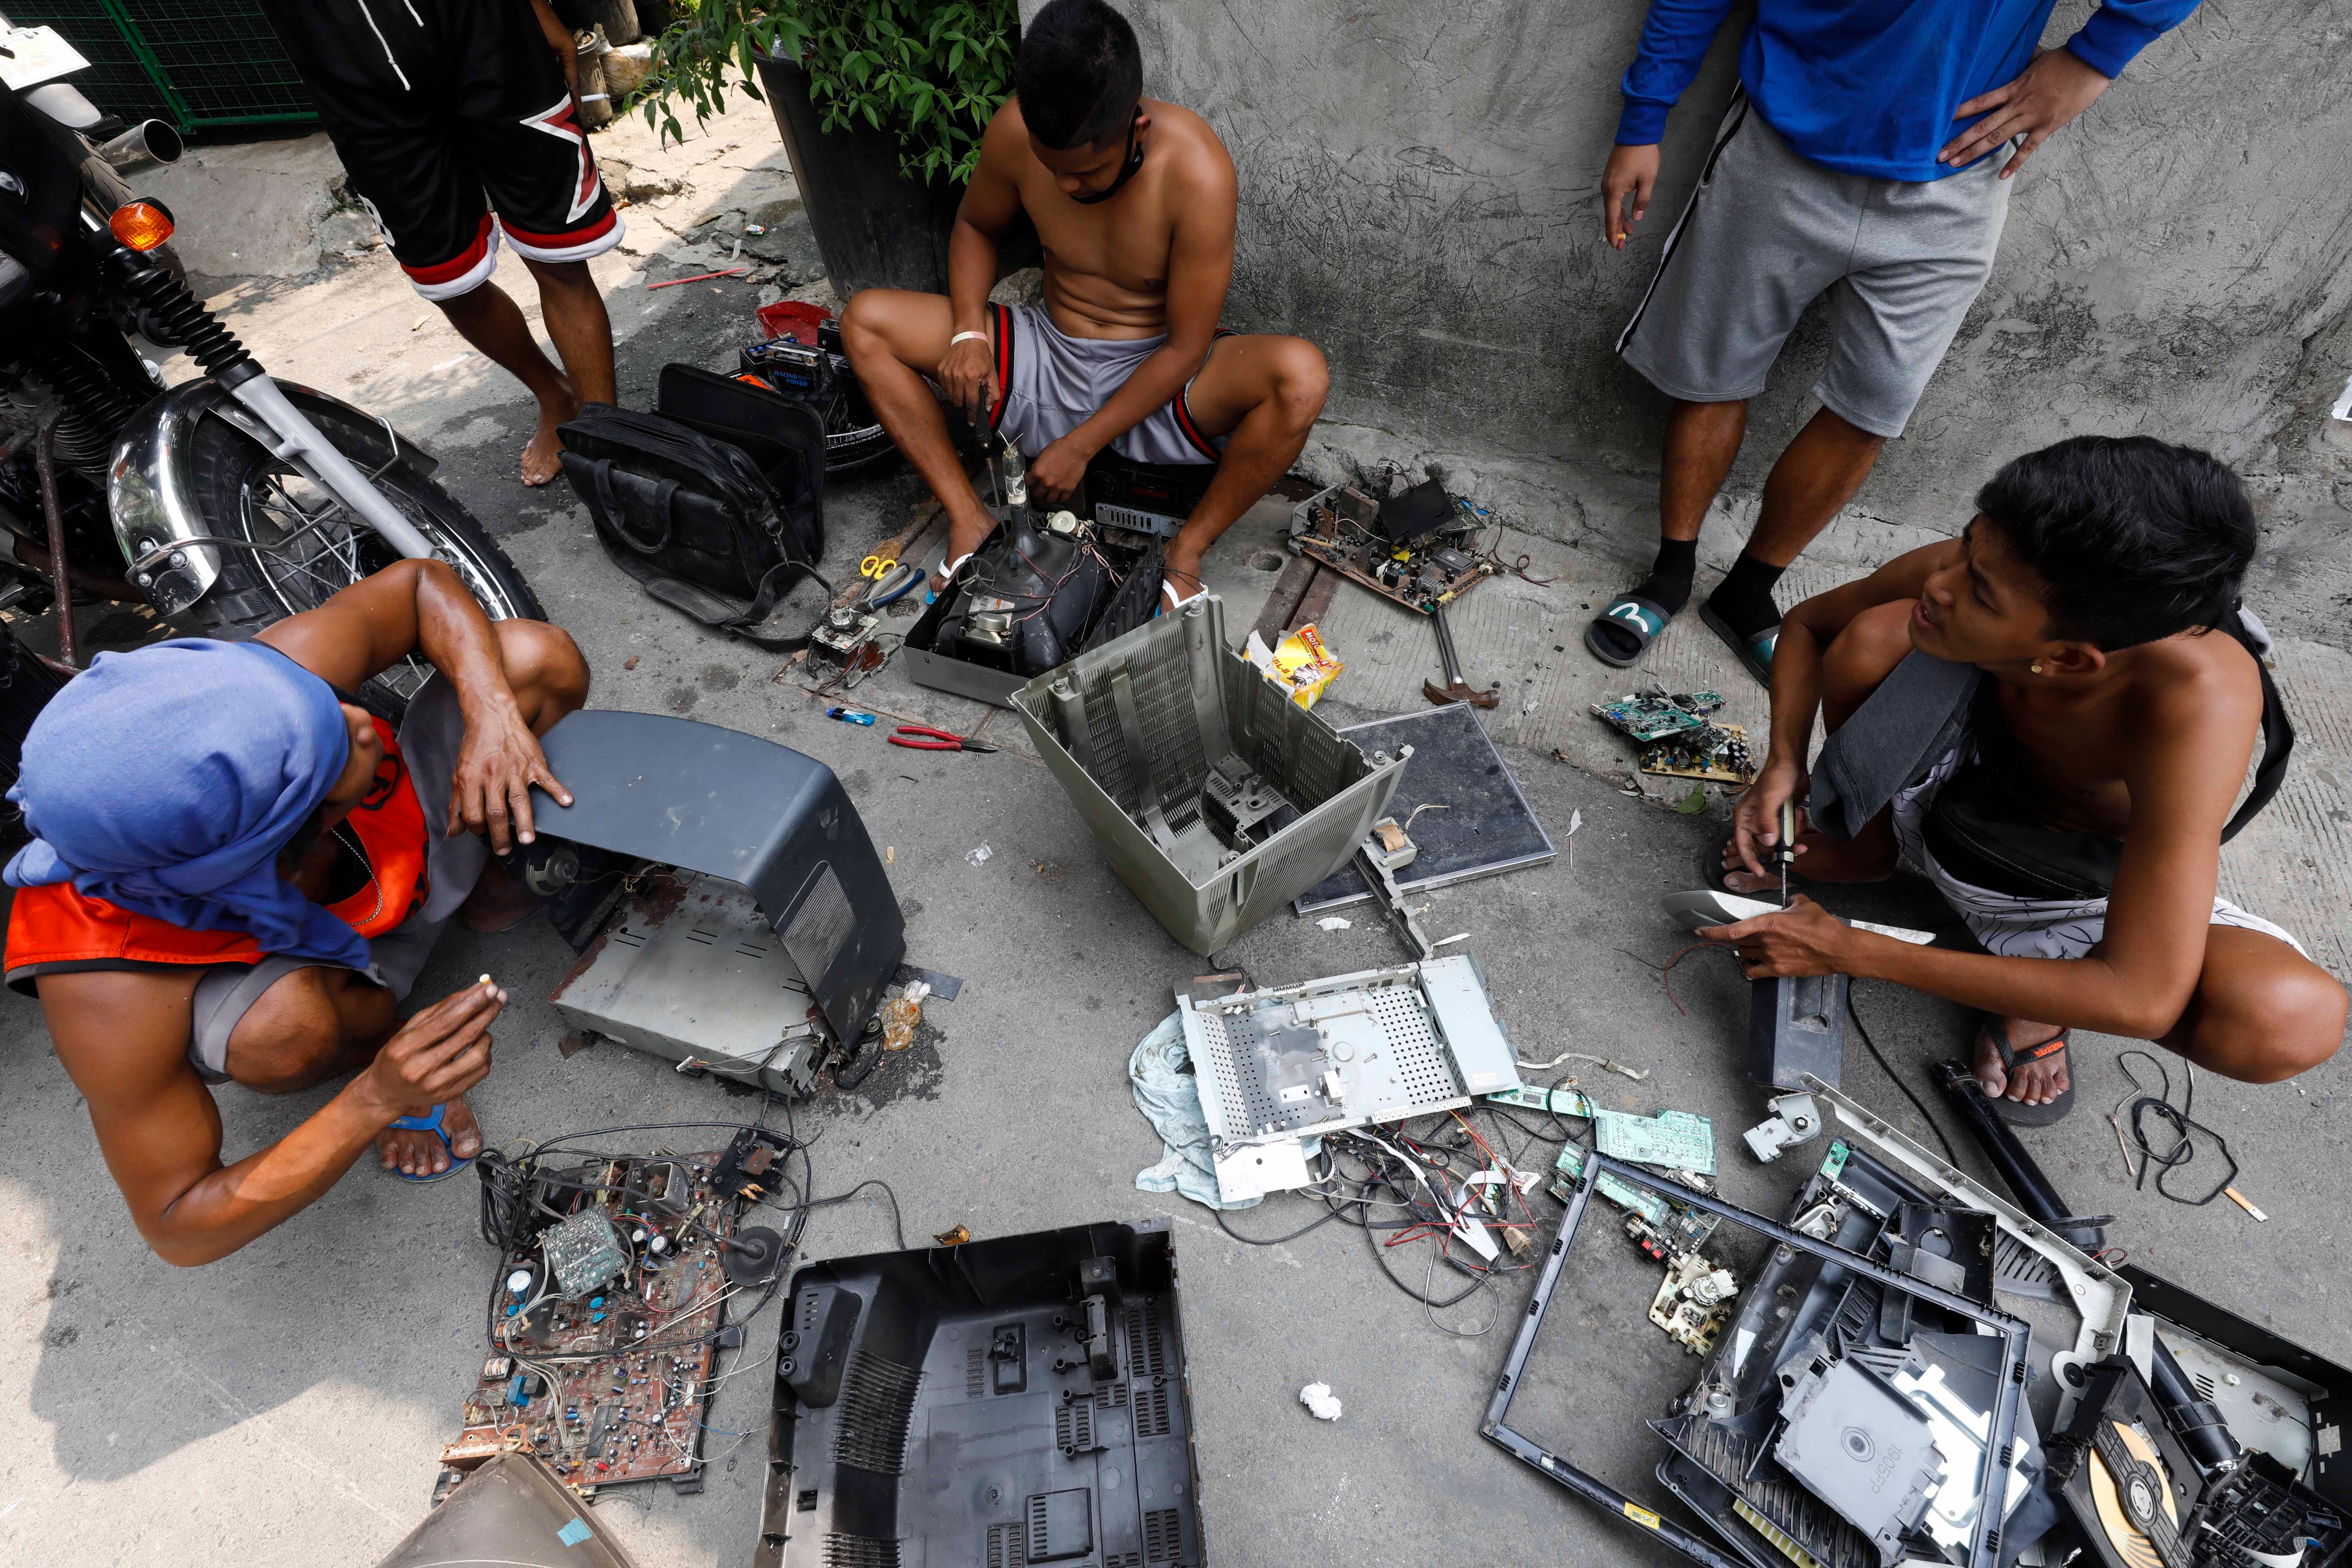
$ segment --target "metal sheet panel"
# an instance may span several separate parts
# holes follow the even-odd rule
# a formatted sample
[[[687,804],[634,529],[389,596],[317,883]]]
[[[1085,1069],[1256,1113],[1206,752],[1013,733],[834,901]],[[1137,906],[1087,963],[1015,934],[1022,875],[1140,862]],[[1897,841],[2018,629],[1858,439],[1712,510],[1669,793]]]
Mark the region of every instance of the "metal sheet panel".
[[[1178,1008],[1209,1131],[1220,1146],[1270,1142],[1430,1112],[1468,1103],[1473,1094],[1517,1088],[1520,1080],[1474,964],[1460,954],[1391,970],[1370,971],[1207,1001],[1179,994]],[[1465,1041],[1472,1063],[1465,1073],[1454,1046]]]
[[[715,879],[696,877],[651,895],[642,892],[619,912],[596,944],[559,986],[550,1000],[568,1023],[657,1056],[784,1092],[807,1092],[818,1035],[809,1015],[814,999],[803,975],[745,889]]]
[[[1422,963],[1423,988],[1465,1093],[1481,1096],[1519,1086],[1514,1051],[1495,1016],[1477,967],[1468,955],[1457,953]]]

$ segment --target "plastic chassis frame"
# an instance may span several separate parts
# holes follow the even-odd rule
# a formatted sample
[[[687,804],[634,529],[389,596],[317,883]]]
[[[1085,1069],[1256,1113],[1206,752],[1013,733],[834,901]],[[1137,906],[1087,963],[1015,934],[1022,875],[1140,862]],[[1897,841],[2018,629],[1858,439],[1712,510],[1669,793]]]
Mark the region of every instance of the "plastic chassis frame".
[[[1752,1568],[1748,1562],[1664,1518],[1508,1426],[1509,1407],[1538,1337],[1569,1252],[1600,1180],[1607,1175],[1755,1232],[1782,1247],[1811,1254],[1882,1284],[1964,1315],[2003,1339],[2005,1365],[1979,1485],[1987,1491],[2007,1485],[2000,1463],[2016,1431],[2030,1333],[2023,1321],[1736,1206],[1691,1190],[1642,1166],[1588,1152],[1482,1422],[1481,1435],[1576,1495],[1646,1529],[1680,1554],[1711,1568]],[[1969,1547],[1969,1568],[1995,1568],[2000,1552],[1999,1510],[1982,1509]]]
[[[1874,1151],[1958,1205],[1992,1214],[2005,1240],[2013,1238],[2050,1266],[2064,1291],[2061,1297],[2081,1318],[2073,1349],[2053,1352],[2051,1367],[2062,1391],[2058,1424],[2067,1420],[2093,1364],[2123,1350],[2125,1325],[2133,1305],[2133,1287],[2125,1277],[2077,1250],[2063,1237],[1978,1184],[1818,1078],[1806,1074],[1801,1085]]]

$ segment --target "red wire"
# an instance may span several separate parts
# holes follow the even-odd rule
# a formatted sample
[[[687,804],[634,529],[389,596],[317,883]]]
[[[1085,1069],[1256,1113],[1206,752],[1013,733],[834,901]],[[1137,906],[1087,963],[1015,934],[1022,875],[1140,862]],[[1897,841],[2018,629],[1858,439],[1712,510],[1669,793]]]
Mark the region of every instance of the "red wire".
[[[1660,970],[1662,983],[1668,999],[1674,1003],[1679,1014],[1687,1017],[1687,1010],[1673,994],[1670,978],[1671,971],[1688,953],[1701,949],[1711,948],[1729,952],[1738,957],[1737,944],[1709,941],[1693,943],[1678,951]]]

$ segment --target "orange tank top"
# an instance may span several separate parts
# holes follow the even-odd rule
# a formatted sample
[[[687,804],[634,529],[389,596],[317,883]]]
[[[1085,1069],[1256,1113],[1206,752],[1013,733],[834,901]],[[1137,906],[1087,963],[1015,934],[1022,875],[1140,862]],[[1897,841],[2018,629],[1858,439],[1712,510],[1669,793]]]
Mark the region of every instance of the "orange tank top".
[[[255,963],[265,956],[256,939],[245,932],[187,929],[78,891],[69,881],[16,889],[7,925],[4,969],[12,976],[33,965],[107,959],[175,964]],[[380,718],[373,721],[384,750],[375,785],[346,819],[368,863],[369,881],[354,894],[325,907],[362,936],[373,939],[397,927],[426,897],[427,832],[422,809],[391,726]]]

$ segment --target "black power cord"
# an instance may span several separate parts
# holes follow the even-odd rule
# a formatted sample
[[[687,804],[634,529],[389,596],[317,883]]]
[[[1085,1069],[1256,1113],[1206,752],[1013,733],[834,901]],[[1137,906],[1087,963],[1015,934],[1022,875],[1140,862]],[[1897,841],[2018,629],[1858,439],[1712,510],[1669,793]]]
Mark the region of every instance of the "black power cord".
[[[1960,1163],[1952,1144],[1926,1106],[1876,1046],[1856,1007],[1853,986],[1849,983],[1847,1014],[1872,1058],[1918,1113],[1943,1149],[1948,1163],[1957,1170]]]
[[[2144,1157],[2135,1175],[2135,1190],[2145,1190],[2148,1171],[2156,1169],[2155,1190],[2172,1202],[2188,1206],[2208,1205],[2232,1185],[2242,1168],[2221,1133],[2192,1117],[2195,1083],[2195,1065],[2185,1063],[2187,1078],[2181,1104],[2171,1104],[2168,1068],[2160,1058],[2144,1049],[2127,1048],[2117,1053],[2117,1063],[2137,1093],[2127,1094],[2131,1140]],[[2168,1188],[2167,1178],[2196,1159],[2195,1135],[2200,1132],[2211,1140],[2227,1170],[2203,1196],[2187,1197]],[[2150,1144],[2145,1121],[2150,1115],[2171,1129],[2175,1141],[2161,1150]],[[2128,1060],[2137,1056],[2158,1068],[2161,1088],[2151,1094]],[[2121,1100],[2110,1117],[2121,1135]]]

